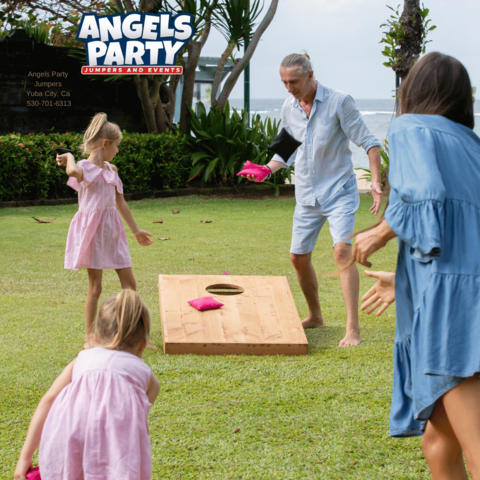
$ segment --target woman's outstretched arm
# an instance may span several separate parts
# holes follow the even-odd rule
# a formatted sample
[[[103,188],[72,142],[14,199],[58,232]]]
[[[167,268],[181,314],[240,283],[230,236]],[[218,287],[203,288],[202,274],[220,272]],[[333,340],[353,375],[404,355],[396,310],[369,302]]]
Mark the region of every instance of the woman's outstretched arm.
[[[383,313],[387,309],[389,305],[395,301],[395,273],[379,271],[377,272],[365,270],[364,273],[368,276],[379,279],[374,285],[361,299],[363,303],[360,308],[362,311],[368,308],[366,313],[369,314],[373,312],[376,308],[380,307],[376,314],[377,317]]]

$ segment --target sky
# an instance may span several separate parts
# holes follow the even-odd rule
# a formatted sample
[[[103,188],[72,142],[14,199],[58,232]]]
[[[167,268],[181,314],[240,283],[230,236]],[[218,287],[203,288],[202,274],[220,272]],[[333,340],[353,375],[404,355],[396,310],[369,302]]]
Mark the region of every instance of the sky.
[[[403,9],[403,0],[279,0],[276,14],[261,40],[250,63],[251,98],[284,98],[288,95],[280,79],[278,71],[282,58],[291,53],[302,53],[305,49],[310,56],[315,76],[323,85],[346,92],[358,99],[389,99],[395,83],[394,71],[382,65],[386,58],[381,53],[384,44],[380,44],[383,28],[378,27],[386,21],[391,12],[385,4],[395,7],[400,3]],[[480,98],[480,0],[424,0],[424,6],[430,9],[429,17],[437,29],[429,33],[427,51],[438,51],[453,56],[462,62],[469,72],[473,85],[477,87],[477,99]],[[218,31],[213,29],[201,55],[220,57],[227,43]],[[243,98],[243,74],[231,94],[230,98]],[[265,0],[264,13],[268,8],[271,0]],[[243,49],[235,54],[238,58],[243,55]]]

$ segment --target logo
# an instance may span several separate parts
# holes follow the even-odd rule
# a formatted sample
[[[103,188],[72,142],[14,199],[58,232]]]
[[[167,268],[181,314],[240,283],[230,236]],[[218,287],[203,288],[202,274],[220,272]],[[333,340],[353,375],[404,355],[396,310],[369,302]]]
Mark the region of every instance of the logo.
[[[82,74],[95,75],[100,74],[143,74],[147,75],[158,74],[163,75],[183,74],[183,67],[176,65],[177,55],[194,35],[193,16],[189,14],[179,14],[172,18],[172,13],[149,14],[132,12],[125,15],[113,15],[97,16],[93,14],[84,14],[80,24],[76,39],[85,42],[87,65],[82,67]]]

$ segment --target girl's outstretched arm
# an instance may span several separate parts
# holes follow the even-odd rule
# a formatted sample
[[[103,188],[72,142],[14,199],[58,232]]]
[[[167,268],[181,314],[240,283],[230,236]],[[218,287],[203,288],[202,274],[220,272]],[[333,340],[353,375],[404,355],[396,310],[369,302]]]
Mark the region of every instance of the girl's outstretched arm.
[[[28,469],[32,467],[32,458],[34,453],[40,442],[41,435],[45,421],[52,405],[55,400],[64,387],[71,383],[72,377],[72,373],[75,360],[73,360],[63,371],[55,381],[39,403],[31,420],[26,439],[20,455],[14,475],[14,480],[25,480]]]
[[[59,166],[66,166],[66,171],[67,175],[71,177],[75,177],[79,183],[83,181],[83,169],[77,166],[74,157],[71,153],[65,153],[67,154],[58,155],[58,153],[56,157],[56,161]]]
[[[139,229],[125,200],[123,195],[116,191],[116,206],[120,213],[139,243],[144,246],[148,246],[152,244],[153,240],[148,237],[153,237],[153,235],[145,231]]]

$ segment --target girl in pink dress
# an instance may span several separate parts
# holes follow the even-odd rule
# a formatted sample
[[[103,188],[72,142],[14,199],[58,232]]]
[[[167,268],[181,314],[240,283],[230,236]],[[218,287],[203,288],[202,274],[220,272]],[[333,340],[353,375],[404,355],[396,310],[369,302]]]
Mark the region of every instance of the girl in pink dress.
[[[98,112],[93,118],[84,135],[83,150],[89,157],[76,163],[72,154],[57,155],[56,162],[62,166],[66,166],[66,172],[70,177],[67,184],[78,192],[79,209],[71,222],[66,245],[65,268],[75,270],[86,267],[89,278],[89,285],[85,308],[86,335],[84,348],[88,348],[91,342],[92,329],[102,288],[102,279],[103,269],[115,269],[119,277],[122,288],[136,290],[136,282],[133,275],[125,229],[119,212],[140,244],[144,246],[152,245],[151,234],[139,229],[123,196],[123,187],[116,167],[109,163],[118,152],[118,147],[122,138],[121,130],[117,125],[107,121],[107,114]]]
[[[27,472],[32,468],[32,457],[40,442],[39,459],[40,474],[44,480],[149,480],[153,471],[148,423],[148,413],[160,390],[160,383],[149,367],[141,358],[148,341],[150,328],[149,312],[137,293],[131,290],[122,290],[118,295],[105,301],[100,308],[94,337],[97,347],[84,350],[66,367],[41,400],[32,418],[14,475],[15,480],[25,480]]]

